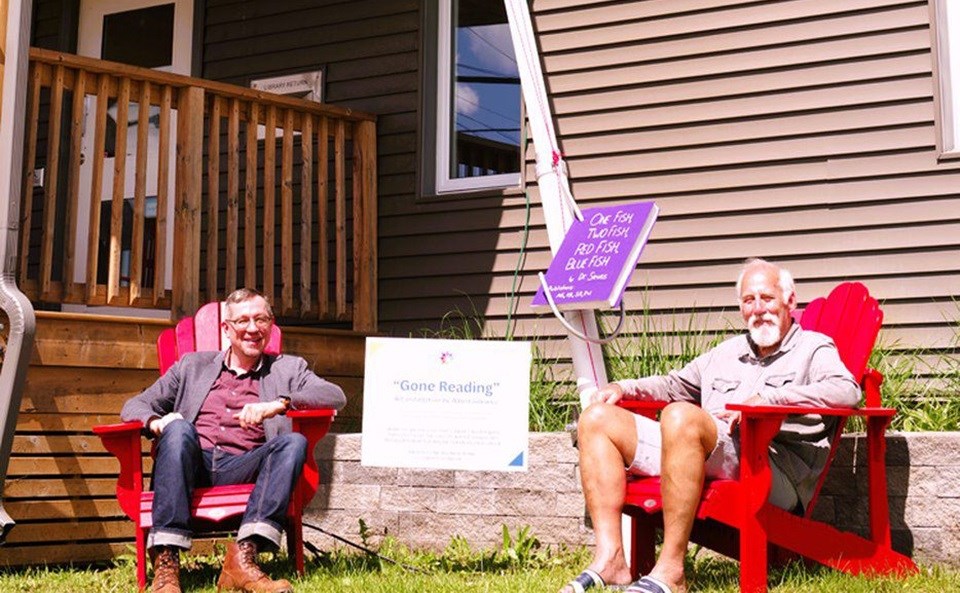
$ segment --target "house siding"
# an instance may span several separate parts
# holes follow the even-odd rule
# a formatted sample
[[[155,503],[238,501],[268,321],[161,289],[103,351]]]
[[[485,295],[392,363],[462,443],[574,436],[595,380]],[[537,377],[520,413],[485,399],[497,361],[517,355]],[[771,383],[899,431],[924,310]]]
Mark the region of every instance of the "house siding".
[[[885,305],[884,340],[904,346],[949,347],[955,331],[946,321],[960,314],[953,300],[960,292],[960,199],[954,189],[960,179],[956,161],[938,160],[929,8],[926,2],[797,1],[787,2],[621,2],[594,6],[545,1],[534,3],[535,21],[562,150],[568,162],[573,191],[581,205],[641,199],[654,199],[662,211],[625,300],[630,309],[649,307],[654,313],[691,309],[713,311],[732,310],[731,283],[743,258],[758,255],[779,261],[795,273],[801,302],[823,294],[842,280],[862,280]],[[718,314],[704,322],[718,331],[732,320]],[[530,251],[545,247],[538,240]]]
[[[568,162],[573,191],[581,206],[636,200],[656,200],[662,212],[625,299],[629,310],[648,308],[668,326],[674,311],[699,310],[707,330],[726,331],[734,321],[732,282],[743,259],[757,254],[781,262],[796,274],[801,302],[823,294],[841,280],[861,280],[885,305],[884,341],[902,346],[949,347],[955,335],[948,321],[960,314],[953,300],[960,292],[960,198],[956,194],[958,163],[938,160],[931,50],[930,12],[926,2],[848,2],[625,2],[594,4],[542,1],[533,3],[534,19],[562,153]],[[383,229],[382,257],[403,259],[382,269],[381,295],[381,320],[397,320],[401,315],[427,316],[445,287],[460,284],[475,303],[488,297],[483,310],[491,333],[506,333],[507,311],[516,306],[515,334],[541,337],[562,335],[556,322],[530,314],[527,302],[536,285],[535,274],[550,262],[541,213],[533,209],[518,306],[509,300],[525,212],[508,202],[502,210],[492,258],[449,243],[433,244],[425,255]],[[470,225],[445,231],[459,235],[462,247],[482,242],[490,230]],[[444,212],[430,212],[411,223],[425,230],[447,218]],[[566,356],[563,341],[548,341],[544,353]],[[526,178],[534,185],[533,163],[527,161]],[[478,265],[492,263],[492,274],[481,275]]]
[[[960,202],[956,192],[960,161],[939,159],[931,39],[931,12],[926,0],[752,1],[686,0],[607,1],[535,0],[532,9],[560,145],[568,164],[574,193],[582,207],[650,198],[662,211],[625,298],[629,310],[647,309],[664,324],[677,312],[698,310],[708,331],[727,331],[734,324],[731,284],[743,258],[760,254],[784,264],[795,273],[801,303],[848,279],[864,281],[883,302],[887,317],[882,340],[904,346],[949,347],[955,335],[949,322],[960,314],[953,299],[960,294]],[[379,330],[399,336],[435,330],[457,314],[482,319],[483,332],[541,339],[546,354],[568,355],[561,326],[548,315],[534,314],[527,304],[550,257],[533,167],[533,148],[528,146],[524,176],[528,189],[455,197],[423,196],[418,185],[424,88],[423,20],[437,0],[271,1],[208,0],[199,6],[199,76],[247,86],[251,79],[325,67],[327,102],[378,114]],[[36,43],[50,44],[65,35],[55,16],[65,0],[42,0],[37,4]]]
[[[960,200],[952,189],[960,179],[959,162],[938,160],[929,8],[926,1],[732,2],[697,0],[594,2],[537,0],[531,4],[561,148],[568,162],[574,194],[582,206],[646,199],[656,200],[662,212],[625,299],[629,310],[647,309],[668,325],[675,312],[698,310],[708,331],[727,331],[734,324],[731,282],[744,258],[761,255],[782,263],[796,274],[801,302],[823,294],[843,279],[863,280],[885,305],[885,342],[947,348],[954,336],[948,320],[960,314],[953,300],[960,292]],[[538,338],[546,355],[568,356],[560,324],[529,309],[537,272],[547,267],[550,257],[529,147],[525,173],[530,201],[518,190],[477,196],[436,198],[422,195],[417,184],[422,93],[420,74],[423,12],[432,1],[289,3],[211,1],[206,4],[202,76],[247,85],[250,78],[326,66],[328,102],[378,113],[380,330],[394,335],[421,334],[463,316],[481,318],[485,333]]]

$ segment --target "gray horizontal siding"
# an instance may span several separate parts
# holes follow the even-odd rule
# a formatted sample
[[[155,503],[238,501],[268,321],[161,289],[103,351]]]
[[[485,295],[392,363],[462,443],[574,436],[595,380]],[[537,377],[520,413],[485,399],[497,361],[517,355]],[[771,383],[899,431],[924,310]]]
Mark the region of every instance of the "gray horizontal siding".
[[[732,281],[743,258],[762,254],[785,264],[796,274],[802,302],[824,293],[841,280],[863,280],[887,308],[885,337],[902,345],[948,346],[954,334],[946,320],[960,316],[952,299],[960,295],[960,163],[937,160],[928,6],[925,1],[854,1],[720,2],[716,1],[574,2],[534,1],[535,21],[562,150],[568,162],[573,190],[581,205],[655,199],[662,212],[626,297],[629,309],[649,308],[655,319],[672,319],[675,311],[727,312],[706,326],[713,332],[734,326]],[[438,310],[484,316],[490,334],[516,334],[541,339],[547,351],[566,357],[561,327],[548,316],[533,313],[527,305],[536,287],[535,274],[551,260],[531,162],[526,167],[533,203],[525,246],[523,229],[527,216],[522,197],[423,203],[414,210],[403,200],[381,205],[381,320],[398,332],[434,325]]]
[[[735,325],[731,282],[742,259],[763,254],[786,264],[797,275],[801,301],[819,295],[841,280],[862,279],[886,305],[886,334],[905,344],[946,345],[953,331],[944,320],[960,315],[951,299],[960,294],[960,161],[937,162],[929,10],[925,1],[888,0],[790,1],[648,0],[635,2],[534,0],[534,17],[561,146],[568,162],[574,193],[582,205],[656,199],[662,213],[626,296],[630,309],[648,308],[656,320],[673,320],[675,312],[703,311],[712,316],[707,329],[718,332]],[[378,114],[380,320],[382,331],[401,335],[438,327],[446,313],[482,316],[491,335],[515,334],[540,339],[547,350],[566,357],[562,330],[554,320],[529,309],[537,272],[548,266],[550,255],[531,161],[525,169],[532,209],[521,192],[425,200],[417,192],[421,93],[433,91],[420,88],[421,0],[248,2],[213,0],[206,5],[203,54],[205,77],[246,85],[250,78],[326,66],[328,101]]]

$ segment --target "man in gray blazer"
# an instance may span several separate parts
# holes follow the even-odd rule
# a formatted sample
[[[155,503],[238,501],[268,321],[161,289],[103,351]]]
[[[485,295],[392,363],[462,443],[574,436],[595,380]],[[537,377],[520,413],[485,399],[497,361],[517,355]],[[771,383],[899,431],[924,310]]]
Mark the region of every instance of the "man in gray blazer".
[[[179,593],[179,552],[192,546],[189,505],[194,487],[255,483],[234,544],[229,544],[218,583],[218,589],[254,592],[293,592],[288,580],[271,580],[257,565],[257,554],[263,549],[275,549],[279,544],[291,495],[307,455],[305,437],[291,431],[291,422],[284,414],[289,409],[342,408],[346,401],[342,389],[310,372],[305,360],[296,356],[264,354],[274,320],[269,302],[252,289],[239,289],[227,297],[222,330],[231,344],[224,352],[199,352],[186,354],[149,388],[126,402],[120,414],[124,421],[139,420],[157,439],[153,476],[153,526],[146,542],[154,565],[153,593]]]

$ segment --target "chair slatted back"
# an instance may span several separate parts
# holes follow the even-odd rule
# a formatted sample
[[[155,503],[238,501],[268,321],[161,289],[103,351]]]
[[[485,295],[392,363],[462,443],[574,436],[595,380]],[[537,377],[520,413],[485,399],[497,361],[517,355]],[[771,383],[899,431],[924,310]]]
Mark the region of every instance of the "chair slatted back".
[[[193,317],[186,317],[178,322],[176,326],[162,331],[157,341],[158,363],[160,374],[164,373],[184,354],[190,352],[224,350],[230,344],[220,326],[226,306],[223,302],[214,301],[203,305]],[[282,345],[282,333],[279,327],[274,323],[265,352],[272,354],[280,354]]]
[[[863,284],[855,282],[846,282],[837,286],[827,297],[815,299],[804,310],[799,324],[805,329],[817,331],[831,337],[836,344],[842,361],[858,382],[863,378],[883,320],[883,313],[877,301],[869,293]],[[867,405],[875,405],[869,401]]]
[[[805,308],[799,322],[803,329],[820,332],[832,338],[837,346],[841,360],[857,381],[862,384],[869,360],[883,320],[883,313],[878,303],[863,284],[855,282],[845,282],[834,288],[828,296],[815,299]],[[837,424],[825,470],[821,473],[812,498],[805,511],[805,516],[811,516],[835,454],[845,425],[845,420],[839,420]],[[879,407],[880,401],[866,401],[866,406]]]

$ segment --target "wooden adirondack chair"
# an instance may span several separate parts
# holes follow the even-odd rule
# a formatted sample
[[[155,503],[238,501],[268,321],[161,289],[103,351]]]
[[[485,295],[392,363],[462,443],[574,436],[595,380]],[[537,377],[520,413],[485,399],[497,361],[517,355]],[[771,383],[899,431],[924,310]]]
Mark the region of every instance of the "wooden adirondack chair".
[[[883,376],[866,366],[884,316],[877,302],[861,283],[842,283],[827,296],[811,302],[800,317],[801,327],[833,337],[845,366],[858,378],[865,393],[865,406],[855,410],[775,406],[727,405],[728,409],[742,411],[740,480],[711,480],[704,487],[691,540],[741,561],[741,592],[767,592],[768,544],[851,574],[906,574],[918,571],[911,559],[891,549],[885,458],[885,431],[896,410],[881,407],[879,387]],[[839,421],[829,459],[833,459],[846,418],[857,416],[864,418],[867,426],[868,487],[871,537],[867,539],[812,519],[812,512],[830,464],[820,477],[814,497],[801,517],[767,503],[771,480],[767,447],[788,415],[809,413],[837,417]],[[625,510],[632,520],[631,568],[635,579],[655,565],[655,531],[662,526],[660,477],[628,479]],[[624,407],[652,417],[664,404],[650,402],[624,402]]]
[[[152,523],[152,509],[153,493],[144,489],[142,446],[143,424],[136,421],[94,427],[93,431],[101,438],[105,448],[119,459],[120,469],[116,490],[121,509],[136,524],[137,580],[142,590],[146,585],[146,538]],[[319,481],[319,472],[313,452],[317,443],[328,431],[335,415],[334,409],[288,411],[294,431],[302,433],[307,438],[309,451],[300,480],[293,494],[288,510],[287,547],[300,574],[304,573],[302,511],[315,495]],[[213,302],[202,306],[193,317],[184,318],[175,327],[162,331],[157,342],[160,374],[165,373],[184,353],[226,349],[227,342],[220,327],[223,303]],[[243,484],[195,489],[192,503],[193,527],[196,533],[236,530],[254,485]],[[280,329],[274,325],[266,351],[275,354],[280,352],[282,338]]]

